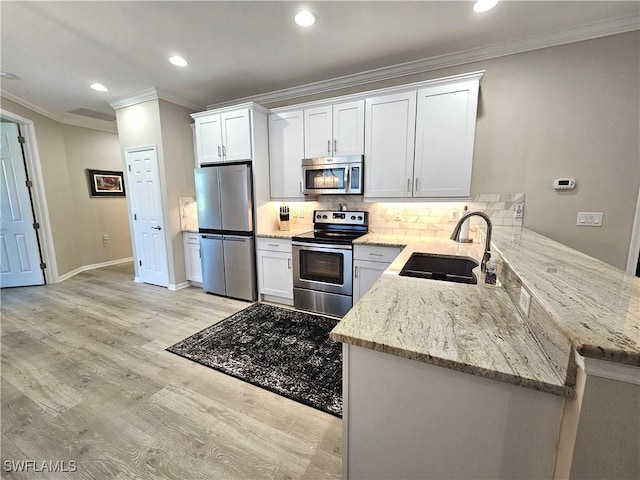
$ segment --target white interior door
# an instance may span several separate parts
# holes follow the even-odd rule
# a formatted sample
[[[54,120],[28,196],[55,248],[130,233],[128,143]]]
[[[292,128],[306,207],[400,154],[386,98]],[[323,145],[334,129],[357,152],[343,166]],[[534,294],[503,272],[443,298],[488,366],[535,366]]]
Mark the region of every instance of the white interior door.
[[[135,259],[140,278],[143,282],[168,287],[168,263],[162,210],[161,193],[157,156],[154,148],[126,152],[126,164],[128,173],[131,210],[134,217],[134,225]]]
[[[2,122],[1,127],[0,156],[1,161],[0,184],[1,193],[0,242],[1,255],[0,262],[0,287],[7,287],[37,285],[44,285],[44,276],[41,267],[41,259],[36,230],[34,228],[34,219],[30,195],[27,185],[27,175],[21,146],[18,139],[19,135],[18,125],[14,123]]]

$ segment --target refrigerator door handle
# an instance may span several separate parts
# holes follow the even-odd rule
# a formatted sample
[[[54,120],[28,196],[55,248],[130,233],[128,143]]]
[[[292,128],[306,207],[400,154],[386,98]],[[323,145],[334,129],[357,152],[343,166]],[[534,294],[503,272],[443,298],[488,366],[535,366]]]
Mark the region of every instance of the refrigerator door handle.
[[[238,237],[226,236],[226,235],[222,238],[226,241],[243,242],[244,244],[247,240],[247,238],[243,237]]]

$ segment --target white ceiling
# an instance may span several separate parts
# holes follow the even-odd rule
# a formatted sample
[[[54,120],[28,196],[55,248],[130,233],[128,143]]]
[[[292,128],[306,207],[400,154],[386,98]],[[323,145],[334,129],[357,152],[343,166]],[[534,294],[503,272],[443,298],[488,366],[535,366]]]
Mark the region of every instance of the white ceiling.
[[[2,90],[62,117],[69,111],[82,108],[113,115],[109,102],[154,87],[203,107],[213,104],[407,62],[434,57],[525,38],[541,38],[579,27],[601,25],[614,19],[640,18],[640,1],[584,1],[554,2],[501,1],[491,12],[474,14],[471,1],[314,1],[254,1],[233,1],[159,2],[152,1],[64,2],[0,2],[1,28],[1,69],[16,75],[19,79],[2,81]],[[316,26],[304,30],[293,23],[292,18],[301,6],[308,6],[317,16]],[[168,63],[167,57],[178,53],[188,60],[190,66],[181,69]],[[93,82],[101,82],[109,88],[109,93],[98,93],[88,88]]]

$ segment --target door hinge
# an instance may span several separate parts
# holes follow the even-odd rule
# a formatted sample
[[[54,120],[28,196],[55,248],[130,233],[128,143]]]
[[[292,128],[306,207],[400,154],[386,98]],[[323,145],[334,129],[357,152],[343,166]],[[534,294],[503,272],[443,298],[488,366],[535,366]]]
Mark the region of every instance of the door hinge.
[[[142,266],[142,262],[141,259],[139,262],[139,266]]]
[[[25,183],[26,187],[31,188],[33,187],[33,182],[30,180],[26,180]]]
[[[44,270],[45,269],[47,268],[46,263],[42,262],[41,264],[40,262],[40,268]]]
[[[25,137],[23,136],[18,136],[18,142],[22,144],[25,144],[26,142]]]
[[[34,230],[38,230],[40,227],[39,223],[38,222],[34,222],[33,225]]]

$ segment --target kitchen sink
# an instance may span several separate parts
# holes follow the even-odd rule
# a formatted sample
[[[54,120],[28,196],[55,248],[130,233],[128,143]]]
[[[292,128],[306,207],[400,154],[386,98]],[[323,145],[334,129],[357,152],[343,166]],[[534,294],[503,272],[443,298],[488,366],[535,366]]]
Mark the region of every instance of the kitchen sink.
[[[424,253],[413,253],[399,273],[400,276],[405,276],[461,283],[473,284],[477,284],[477,278],[471,271],[480,264],[477,261],[469,257],[459,256]]]

